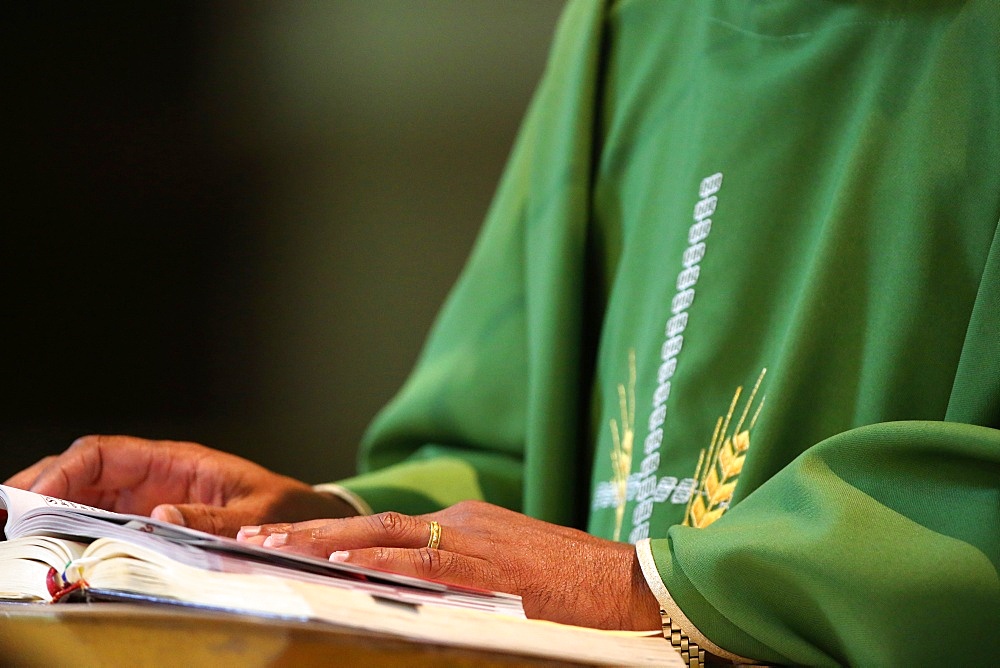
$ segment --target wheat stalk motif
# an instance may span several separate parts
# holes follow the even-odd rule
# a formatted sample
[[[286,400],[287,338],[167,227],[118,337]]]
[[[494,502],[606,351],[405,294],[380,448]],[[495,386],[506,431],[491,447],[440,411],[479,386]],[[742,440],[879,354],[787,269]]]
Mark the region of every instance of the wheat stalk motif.
[[[737,388],[726,415],[718,418],[709,448],[701,451],[694,477],[698,482],[688,504],[683,525],[703,528],[710,525],[722,516],[729,506],[750,446],[750,434],[759,416],[766,397],[762,396],[746,429],[743,428],[766,372],[766,367],[761,372],[748,398],[738,421],[730,434],[729,427],[743,388]]]
[[[636,364],[634,348],[629,350],[629,368],[628,387],[622,384],[617,385],[621,423],[620,428],[616,419],[612,418],[609,425],[612,433],[613,445],[611,452],[613,487],[616,495],[614,540],[618,541],[620,537],[627,500],[627,484],[631,472],[634,438]]]

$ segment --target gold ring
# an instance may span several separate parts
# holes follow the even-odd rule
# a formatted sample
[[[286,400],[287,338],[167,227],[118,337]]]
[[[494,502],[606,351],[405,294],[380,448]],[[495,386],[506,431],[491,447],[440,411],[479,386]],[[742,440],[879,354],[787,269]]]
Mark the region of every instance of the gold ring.
[[[441,525],[436,521],[431,520],[429,525],[430,531],[429,539],[427,544],[427,548],[432,549],[438,549],[441,541]]]

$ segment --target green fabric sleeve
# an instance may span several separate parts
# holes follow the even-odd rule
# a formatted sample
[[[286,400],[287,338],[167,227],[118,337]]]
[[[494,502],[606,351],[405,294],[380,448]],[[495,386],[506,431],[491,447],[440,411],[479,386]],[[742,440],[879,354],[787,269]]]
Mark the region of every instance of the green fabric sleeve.
[[[679,608],[706,637],[719,646],[738,655],[773,662],[802,664],[901,665],[992,665],[1000,655],[1000,417],[1000,339],[997,335],[1000,313],[1000,231],[992,242],[951,390],[945,421],[882,422],[842,432],[809,448],[737,503],[717,522],[706,528],[670,527],[666,538],[649,542],[660,578]]]
[[[509,507],[520,506],[521,463],[518,459],[497,454],[451,447],[425,446],[404,461],[386,468],[374,470],[339,482],[366,501],[374,512],[398,510],[412,514],[433,512],[464,499],[481,499]]]
[[[1000,439],[1000,430],[946,422],[903,422],[871,425],[842,433],[809,449],[707,529],[672,526],[666,539],[650,541],[655,564],[673,599],[695,626],[720,646],[737,654],[771,662],[816,665],[948,665],[957,660],[965,665],[988,665],[1000,655]]]

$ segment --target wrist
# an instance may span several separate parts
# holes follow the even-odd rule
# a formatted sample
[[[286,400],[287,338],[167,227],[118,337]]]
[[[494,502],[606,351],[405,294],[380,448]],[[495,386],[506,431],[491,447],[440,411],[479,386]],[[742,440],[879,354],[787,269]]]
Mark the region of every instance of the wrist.
[[[633,604],[630,608],[632,614],[631,629],[644,631],[661,629],[661,606],[645,578],[640,561],[637,555],[633,551],[632,575],[631,579]]]
[[[275,486],[276,488],[259,507],[263,511],[257,518],[257,523],[298,522],[316,519],[332,519],[355,516],[359,513],[353,505],[341,497],[321,489],[317,489],[301,481],[287,478],[287,484]]]
[[[344,486],[334,483],[324,483],[311,486],[313,491],[331,500],[342,514],[335,517],[343,517],[374,514],[372,509],[366,501],[358,495]]]

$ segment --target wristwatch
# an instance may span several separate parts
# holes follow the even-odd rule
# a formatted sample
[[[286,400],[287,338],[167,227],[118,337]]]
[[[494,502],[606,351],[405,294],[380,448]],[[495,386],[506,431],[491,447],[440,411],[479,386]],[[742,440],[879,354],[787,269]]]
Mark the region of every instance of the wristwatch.
[[[706,665],[706,652],[690,639],[662,607],[660,611],[663,634],[673,647],[681,656],[686,665],[692,668],[699,668]]]

